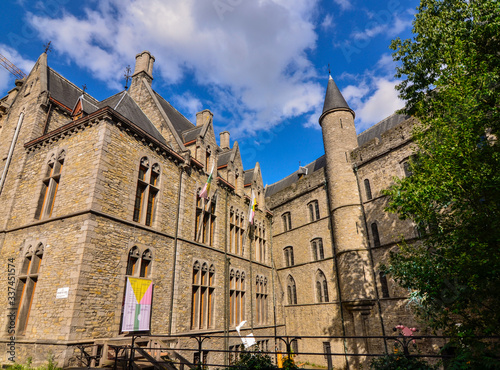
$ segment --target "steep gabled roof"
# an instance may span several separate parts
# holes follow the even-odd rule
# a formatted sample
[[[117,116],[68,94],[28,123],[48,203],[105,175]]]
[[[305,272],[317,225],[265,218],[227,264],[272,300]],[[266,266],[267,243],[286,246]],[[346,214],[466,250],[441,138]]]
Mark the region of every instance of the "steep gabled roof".
[[[164,138],[149,119],[125,90],[104,100],[98,104],[98,108],[109,106],[142,129],[157,140],[166,145],[167,144]]]
[[[83,95],[83,90],[79,88],[61,75],[53,70],[49,67],[47,67],[47,87],[51,97],[57,101],[62,104],[70,110],[72,110],[81,95]],[[91,103],[96,105],[98,102],[96,99],[85,93],[85,98]]]
[[[74,105],[73,109],[72,114],[77,114],[79,113],[77,108],[80,103],[81,105],[81,111],[83,111],[83,113],[88,114],[95,112],[98,108],[98,106],[94,103],[93,98],[89,97],[88,99],[87,94],[82,94],[78,99]]]
[[[244,185],[251,184],[253,180],[255,168],[247,170],[244,171]]]
[[[196,126],[191,122],[179,112],[168,102],[160,95],[155,91],[154,93],[158,100],[160,105],[171,122],[175,130],[180,137],[182,137],[182,133],[187,130],[191,129]]]
[[[217,166],[220,167],[228,164],[231,160],[234,155],[235,149],[233,148],[225,151],[220,154],[219,153],[218,159]]]
[[[181,137],[183,138],[183,142],[186,143],[195,140],[198,136],[202,134],[203,126],[198,126],[191,128],[183,132],[182,131]]]

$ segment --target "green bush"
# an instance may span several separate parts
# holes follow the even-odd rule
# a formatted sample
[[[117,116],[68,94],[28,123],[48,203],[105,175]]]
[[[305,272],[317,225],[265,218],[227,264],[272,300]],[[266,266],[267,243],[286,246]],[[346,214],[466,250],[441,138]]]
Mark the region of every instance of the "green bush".
[[[387,355],[372,360],[370,365],[370,369],[377,370],[428,370],[437,369],[437,367],[430,365],[424,361],[420,359],[413,357],[408,358],[402,355]]]

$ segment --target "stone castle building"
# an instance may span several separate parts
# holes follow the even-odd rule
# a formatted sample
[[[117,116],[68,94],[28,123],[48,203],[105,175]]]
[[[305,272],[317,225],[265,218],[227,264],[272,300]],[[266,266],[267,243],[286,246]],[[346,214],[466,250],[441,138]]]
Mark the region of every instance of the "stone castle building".
[[[320,122],[326,154],[275,184],[264,187],[258,162],[253,169],[244,169],[237,141],[230,145],[230,133],[222,132],[217,143],[210,110],[198,111],[194,125],[152,88],[154,57],[147,51],[138,54],[130,88],[99,102],[49,67],[46,53],[41,55],[26,79],[16,81],[16,86],[0,102],[0,205],[0,251],[5,278],[0,281],[4,294],[0,299],[5,315],[1,316],[0,361],[8,364],[12,350],[18,363],[30,356],[37,362],[43,362],[51,352],[61,366],[75,365],[76,344],[98,344],[103,352],[108,344],[130,341],[120,328],[126,277],[150,278],[154,284],[151,330],[153,335],[206,334],[215,337],[204,342],[204,348],[234,350],[241,344],[234,328],[245,319],[242,336],[252,332],[263,350],[285,349],[269,336],[286,335],[305,337],[293,343],[301,361],[347,368],[360,357],[306,355],[301,353],[381,353],[385,344],[379,339],[342,339],[338,336],[381,336],[398,324],[413,325],[413,319],[406,306],[404,293],[378,268],[402,236],[409,240],[416,236],[415,226],[383,211],[387,201],[380,191],[389,186],[394,176],[405,176],[405,164],[414,149],[410,137],[412,119],[395,114],[362,133],[356,136],[353,112],[330,77]],[[194,340],[165,339],[164,345],[175,347],[189,363],[196,361],[195,354],[181,349],[198,347]],[[232,359],[221,352],[207,352],[208,363],[227,363]],[[208,199],[199,196],[212,172],[212,180]],[[257,204],[253,223],[248,222],[253,199]],[[235,336],[229,339],[214,338],[226,334]]]

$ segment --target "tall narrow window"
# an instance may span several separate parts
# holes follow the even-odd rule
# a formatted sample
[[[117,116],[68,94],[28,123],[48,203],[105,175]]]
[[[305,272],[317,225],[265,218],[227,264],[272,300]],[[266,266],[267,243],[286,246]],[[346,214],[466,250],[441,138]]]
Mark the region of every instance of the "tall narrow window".
[[[195,229],[195,240],[198,242],[204,243],[209,245],[213,245],[214,241],[215,222],[216,216],[215,217],[216,203],[216,197],[209,198],[208,200],[201,198],[198,193],[197,197],[197,201]]]
[[[294,260],[293,247],[291,246],[287,246],[289,247],[284,248],[284,252],[285,266],[288,267],[293,266],[294,264]]]
[[[18,284],[16,294],[17,305],[16,324],[16,333],[21,335],[25,331],[28,321],[38,279],[43,255],[44,247],[41,243],[33,250],[30,245],[24,259],[22,268],[18,277]]]
[[[229,297],[230,299],[230,322],[232,326],[235,326],[245,319],[245,273],[238,270],[233,270],[233,268],[230,272],[230,281],[229,279],[230,293]]]
[[[35,216],[36,219],[41,219],[45,217],[51,217],[58,188],[60,182],[61,174],[65,158],[65,151],[61,151],[58,156],[54,155],[49,160],[44,178],[42,183],[42,187],[36,211]]]
[[[297,304],[296,287],[295,281],[291,275],[289,275],[287,281],[287,288],[288,304],[290,305]]]
[[[211,151],[210,148],[207,148],[206,152],[206,156],[205,169],[206,173],[209,173],[210,169],[209,167],[211,155]]]
[[[373,222],[371,225],[372,234],[374,247],[380,247],[381,243],[380,242],[379,233],[377,223]]]
[[[316,275],[316,288],[317,302],[321,303],[324,302],[329,302],[328,291],[327,281],[324,273],[320,270],[319,269]]]
[[[367,200],[371,200],[372,199],[372,195],[370,183],[369,179],[365,179],[364,182],[365,190],[366,194],[366,198]]]
[[[321,238],[316,238],[311,241],[311,245],[313,257],[313,260],[316,261],[324,259],[324,252],[322,240]]]
[[[267,290],[267,278],[263,276],[257,276],[256,279],[256,320],[257,324],[266,324],[268,320],[267,313],[267,301],[268,297]]]
[[[385,274],[383,273],[385,272],[379,272],[379,276],[381,285],[382,295],[383,298],[388,298],[390,297],[389,292],[387,279]]]
[[[308,204],[309,214],[310,220],[311,222],[319,219],[320,217],[318,201],[316,199]]]
[[[127,264],[126,275],[130,276],[141,277],[150,277],[151,265],[153,258],[151,250],[147,249],[141,254],[140,250],[136,245],[130,249]]]
[[[140,277],[149,277],[150,275],[150,271],[152,258],[152,254],[150,250],[148,249],[143,252],[141,260]]]
[[[196,261],[193,266],[192,295],[192,306],[191,329],[205,329],[213,327],[214,296],[215,276],[215,270],[213,264],[209,268],[207,263],[203,263],[200,267],[200,263]]]
[[[140,252],[138,247],[135,246],[130,249],[128,259],[127,266],[126,275],[130,276],[134,276],[136,274],[140,259]]]
[[[405,177],[409,177],[412,176],[413,173],[412,168],[410,161],[415,158],[414,156],[410,156],[402,161],[401,164],[403,171]]]
[[[261,224],[258,224],[255,229],[255,245],[256,261],[263,262],[267,261],[266,260],[266,246],[264,236],[265,231],[262,226]]]
[[[291,216],[290,212],[287,212],[282,215],[283,227],[284,231],[286,231],[291,230],[292,226],[291,221]]]
[[[154,220],[154,217],[159,189],[160,167],[158,163],[156,163],[151,166],[148,157],[142,157],[139,168],[138,179],[136,194],[134,205],[133,221],[143,223],[148,226],[151,226]]]

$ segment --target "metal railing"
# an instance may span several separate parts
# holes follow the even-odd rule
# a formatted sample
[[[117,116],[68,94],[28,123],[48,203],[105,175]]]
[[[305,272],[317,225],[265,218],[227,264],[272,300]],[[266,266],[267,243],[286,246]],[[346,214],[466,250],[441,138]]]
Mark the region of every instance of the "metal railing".
[[[89,368],[106,366],[114,369],[129,370],[140,369],[139,363],[148,364],[156,369],[162,370],[211,369],[238,368],[234,363],[241,351],[254,352],[269,356],[274,364],[279,365],[279,358],[293,358],[298,366],[303,369],[333,369],[332,361],[327,360],[327,356],[350,363],[360,362],[355,359],[364,358],[363,362],[369,362],[371,358],[394,354],[409,357],[424,358],[432,362],[445,361],[452,356],[440,351],[451,338],[446,336],[424,335],[408,335],[400,331],[397,335],[389,336],[263,336],[255,335],[256,344],[246,349],[240,337],[209,334],[183,335],[133,335],[129,337],[130,344],[114,344],[108,343],[83,346],[78,346],[81,352],[81,364]],[[344,351],[301,351],[293,346],[301,341],[301,347],[309,341],[328,343],[335,342],[338,346],[342,345]],[[367,341],[378,343],[380,348],[385,348],[384,342],[394,344],[388,351],[359,351],[358,344]],[[225,349],[220,344],[227,338],[234,341],[240,340],[240,346],[232,346],[231,350]],[[487,340],[499,342],[500,337],[480,337]],[[304,361],[317,356],[322,361]],[[323,366],[312,366],[313,362],[320,362]],[[212,361],[207,361],[210,352]],[[271,341],[272,350],[268,349]],[[284,350],[279,350],[284,343]],[[185,358],[192,356],[193,360]]]

